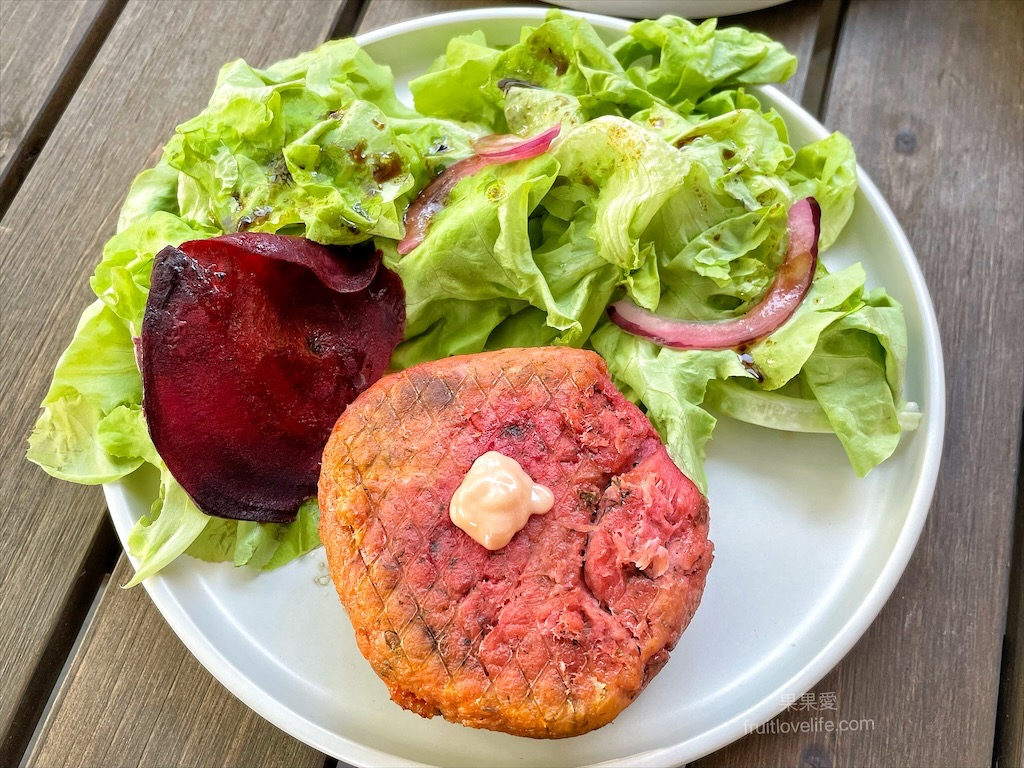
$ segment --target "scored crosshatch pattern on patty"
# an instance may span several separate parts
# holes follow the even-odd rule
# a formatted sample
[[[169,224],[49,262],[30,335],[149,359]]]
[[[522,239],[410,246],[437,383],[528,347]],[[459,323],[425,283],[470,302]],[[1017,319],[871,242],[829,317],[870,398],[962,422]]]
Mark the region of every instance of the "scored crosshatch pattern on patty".
[[[399,704],[420,714],[535,737],[572,736],[606,724],[634,699],[660,668],[698,605],[711,558],[706,500],[674,465],[645,416],[613,387],[600,357],[577,349],[504,350],[431,363],[388,376],[361,396],[340,419],[325,452],[321,483],[322,531],[334,580],[354,626],[358,645]],[[556,502],[550,513],[532,518],[505,548],[490,553],[454,526],[447,515],[450,498],[475,458],[492,449],[517,460],[534,480],[552,489]]]

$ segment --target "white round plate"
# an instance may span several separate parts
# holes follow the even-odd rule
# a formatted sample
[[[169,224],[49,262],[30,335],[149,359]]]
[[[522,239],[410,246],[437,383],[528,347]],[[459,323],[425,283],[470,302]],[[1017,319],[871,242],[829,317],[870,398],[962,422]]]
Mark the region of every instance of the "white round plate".
[[[322,548],[277,571],[263,574],[183,557],[144,584],[165,619],[200,662],[246,704],[279,727],[317,749],[355,765],[560,766],[591,765],[675,766],[716,750],[770,719],[834,667],[863,633],[888,598],[913,551],[928,510],[938,469],[944,425],[944,382],[938,331],[926,286],[908,242],[878,190],[862,172],[856,210],[841,239],[822,259],[833,269],[862,260],[871,286],[884,285],[906,308],[910,348],[906,397],[919,403],[925,415],[918,431],[907,435],[894,456],[864,479],[856,479],[834,437],[781,433],[721,419],[710,447],[707,466],[716,557],[700,609],[663,670],[633,704],[608,726],[586,735],[559,741],[529,740],[421,718],[398,707],[355,647],[353,632],[327,575]],[[482,28],[492,43],[513,43],[522,24],[537,24],[543,9],[482,9],[417,19],[364,35],[360,39],[375,60],[392,65],[399,84],[425,69],[452,36]],[[111,514],[122,542],[156,495],[155,473],[142,472],[105,488]],[[827,131],[776,89],[757,91],[787,119],[795,146],[825,136]],[[610,40],[628,26],[619,20],[591,16],[591,22]]]
[[[700,19],[712,17],[720,17],[750,12],[785,3],[790,0],[544,0],[550,4],[581,11],[619,16],[632,19],[649,18],[657,18],[667,13],[690,19]]]

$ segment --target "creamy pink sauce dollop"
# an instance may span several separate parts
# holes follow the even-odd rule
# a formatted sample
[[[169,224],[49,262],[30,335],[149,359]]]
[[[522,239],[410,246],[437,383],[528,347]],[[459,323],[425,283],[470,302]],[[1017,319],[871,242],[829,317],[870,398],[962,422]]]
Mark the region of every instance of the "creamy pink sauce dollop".
[[[516,533],[524,527],[531,515],[548,513],[554,503],[554,496],[550,489],[534,482],[517,461],[496,451],[490,451],[480,456],[473,464],[453,496],[449,508],[450,518],[454,524],[486,548],[493,551],[506,546]]]

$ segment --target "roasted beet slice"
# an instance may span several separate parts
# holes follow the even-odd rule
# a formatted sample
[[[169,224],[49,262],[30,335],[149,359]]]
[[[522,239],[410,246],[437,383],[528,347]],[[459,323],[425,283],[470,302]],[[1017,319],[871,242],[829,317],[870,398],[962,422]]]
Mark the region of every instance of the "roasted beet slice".
[[[380,258],[370,242],[347,248],[332,248],[298,237],[290,237],[260,233],[236,233],[209,240],[195,241],[181,245],[183,250],[190,254],[196,253],[195,249],[187,246],[201,247],[205,244],[234,247],[237,251],[301,265],[311,270],[326,287],[338,293],[354,293],[366,289],[372,281],[380,264]]]
[[[339,415],[352,400],[385,372],[393,349],[403,336],[404,294],[399,278],[383,266],[371,242],[345,248],[322,246],[301,238],[255,233],[241,233],[164,248],[155,258],[142,335],[143,404],[152,440],[169,470],[204,512],[223,517],[264,522],[291,521],[300,503],[315,494],[322,450]]]

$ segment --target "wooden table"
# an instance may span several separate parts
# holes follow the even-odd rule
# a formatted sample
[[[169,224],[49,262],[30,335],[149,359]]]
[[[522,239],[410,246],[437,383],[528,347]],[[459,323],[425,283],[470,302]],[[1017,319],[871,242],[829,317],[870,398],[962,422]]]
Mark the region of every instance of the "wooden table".
[[[0,361],[3,533],[0,544],[0,765],[170,765],[321,766],[335,763],[276,729],[232,697],[187,652],[140,589],[123,591],[128,569],[107,517],[101,491],[54,481],[23,459],[27,437],[56,361],[89,297],[88,279],[130,180],[178,123],[202,109],[220,63],[239,56],[261,66],[335,38],[418,15],[489,4],[468,0],[0,0]],[[1024,545],[1020,474],[1024,331],[1021,312],[1024,277],[1024,3],[1016,0],[795,0],[785,5],[731,19],[780,38],[801,58],[802,71],[784,88],[830,128],[844,131],[910,237],[936,304],[947,368],[948,428],[942,471],[930,516],[915,555],[891,600],[852,653],[813,690],[834,700],[842,718],[871,718],[874,730],[753,735],[699,761],[700,765],[896,766],[1021,765],[1024,721]],[[790,709],[777,722],[799,723],[807,714]]]

